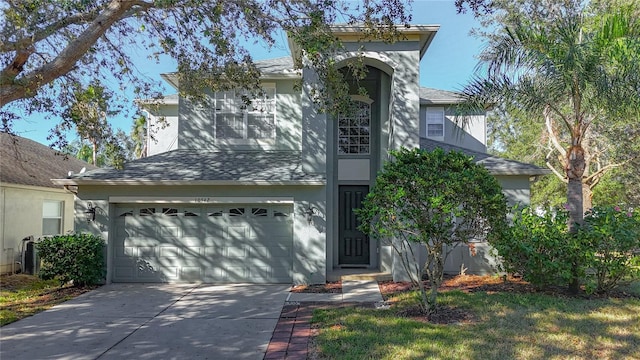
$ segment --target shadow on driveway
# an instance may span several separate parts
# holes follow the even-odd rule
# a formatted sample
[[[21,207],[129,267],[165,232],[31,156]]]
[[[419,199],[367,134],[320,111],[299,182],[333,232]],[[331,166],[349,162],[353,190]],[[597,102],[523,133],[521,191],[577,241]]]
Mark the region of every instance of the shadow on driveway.
[[[148,359],[174,359],[197,358],[226,359],[262,359],[289,291],[289,285],[266,285],[244,284],[240,285],[150,284],[113,284],[107,285],[33,316],[5,326],[1,328],[0,359],[118,359],[125,358]]]

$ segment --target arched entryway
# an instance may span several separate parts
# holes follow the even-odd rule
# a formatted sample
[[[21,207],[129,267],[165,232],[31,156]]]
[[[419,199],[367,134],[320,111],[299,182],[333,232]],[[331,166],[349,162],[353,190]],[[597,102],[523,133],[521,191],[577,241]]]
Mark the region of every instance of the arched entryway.
[[[349,73],[348,67],[343,67],[343,74],[349,86],[352,97],[352,106],[349,112],[338,115],[335,119],[333,127],[335,145],[333,149],[335,182],[333,188],[335,196],[336,251],[334,253],[334,266],[345,267],[379,268],[379,243],[371,240],[358,229],[359,222],[353,210],[359,208],[362,202],[373,185],[377,171],[380,169],[382,148],[383,128],[388,122],[390,96],[391,76],[377,67],[367,65],[367,75],[362,79],[357,79]]]

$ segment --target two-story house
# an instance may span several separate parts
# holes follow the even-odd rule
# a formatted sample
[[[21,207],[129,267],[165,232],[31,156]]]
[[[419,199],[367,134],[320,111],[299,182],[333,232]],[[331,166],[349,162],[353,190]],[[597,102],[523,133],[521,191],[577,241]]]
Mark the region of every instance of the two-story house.
[[[310,85],[318,78],[312,70],[295,71],[291,57],[260,61],[264,94],[247,105],[236,91],[206,93],[206,101],[197,103],[174,94],[162,100],[139,102],[147,112],[156,139],[148,144],[149,157],[126,163],[123,170],[100,169],[57,180],[57,184],[78,186],[76,213],[84,212],[89,201],[98,207],[95,221],[87,223],[78,216],[77,229],[101,234],[108,242],[108,281],[133,282],[173,281],[319,283],[335,279],[340,270],[355,268],[390,273],[401,279],[401,267],[396,268],[390,247],[361,233],[354,212],[371,188],[391,149],[420,147],[465,150],[500,180],[511,202],[528,203],[530,178],[547,172],[532,165],[497,158],[486,154],[485,114],[472,115],[468,126],[463,129],[457,127],[452,106],[461,100],[455,93],[419,87],[419,63],[439,27],[417,25],[403,30],[405,39],[392,44],[374,41],[362,43],[360,29],[353,27],[336,27],[335,32],[347,48],[337,62],[344,66],[361,51],[368,69],[367,77],[358,84],[367,90],[367,96],[358,95],[355,85],[352,90],[357,111],[335,117],[317,111],[309,98]],[[450,271],[458,271],[462,265],[474,272],[490,271],[491,260],[478,244],[479,254],[472,258],[466,246],[453,253],[447,266]],[[180,85],[175,75],[167,74],[163,77],[178,90]],[[293,85],[302,79],[302,90]],[[299,53],[292,45],[293,56]]]

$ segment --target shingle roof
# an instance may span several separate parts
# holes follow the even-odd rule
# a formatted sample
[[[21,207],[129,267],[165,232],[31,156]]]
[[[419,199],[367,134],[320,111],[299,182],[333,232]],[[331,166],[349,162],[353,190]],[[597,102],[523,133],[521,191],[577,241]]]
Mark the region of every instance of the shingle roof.
[[[71,157],[67,157],[46,146],[29,139],[0,132],[0,182],[6,183],[54,188],[59,188],[59,185],[54,185],[50,179],[66,177],[69,171],[79,172],[83,167],[87,169],[93,169],[97,168],[81,160]]]
[[[59,181],[59,183],[90,183],[94,182],[123,183],[137,182],[195,184],[206,182],[257,184],[288,184],[316,182],[324,182],[324,176],[307,174],[302,171],[301,158],[300,152],[286,151],[242,151],[224,152],[202,151],[186,149],[179,149],[128,162],[124,166],[122,170],[103,168],[81,174],[75,174],[66,181]]]
[[[459,103],[463,101],[461,94],[455,92],[444,90],[429,88],[421,87],[419,90],[420,104],[455,104]]]
[[[296,73],[293,62],[292,58],[290,56],[281,57],[272,59],[258,60],[254,61],[255,66],[260,70],[263,75],[288,74],[292,74]]]
[[[440,148],[446,151],[461,151],[466,154],[473,157],[476,163],[484,166],[492,175],[540,175],[549,174],[550,170],[531,164],[521,162],[502,158],[489,154],[471,150],[426,138],[420,138],[420,147],[425,150],[430,151]]]

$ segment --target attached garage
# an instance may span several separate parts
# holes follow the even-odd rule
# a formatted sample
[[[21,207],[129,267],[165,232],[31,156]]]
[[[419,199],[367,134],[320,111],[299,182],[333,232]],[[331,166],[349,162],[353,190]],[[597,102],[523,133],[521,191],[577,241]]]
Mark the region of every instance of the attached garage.
[[[293,204],[155,204],[116,204],[113,222],[115,227],[111,257],[114,282],[158,282],[255,283],[292,283],[293,213]]]

